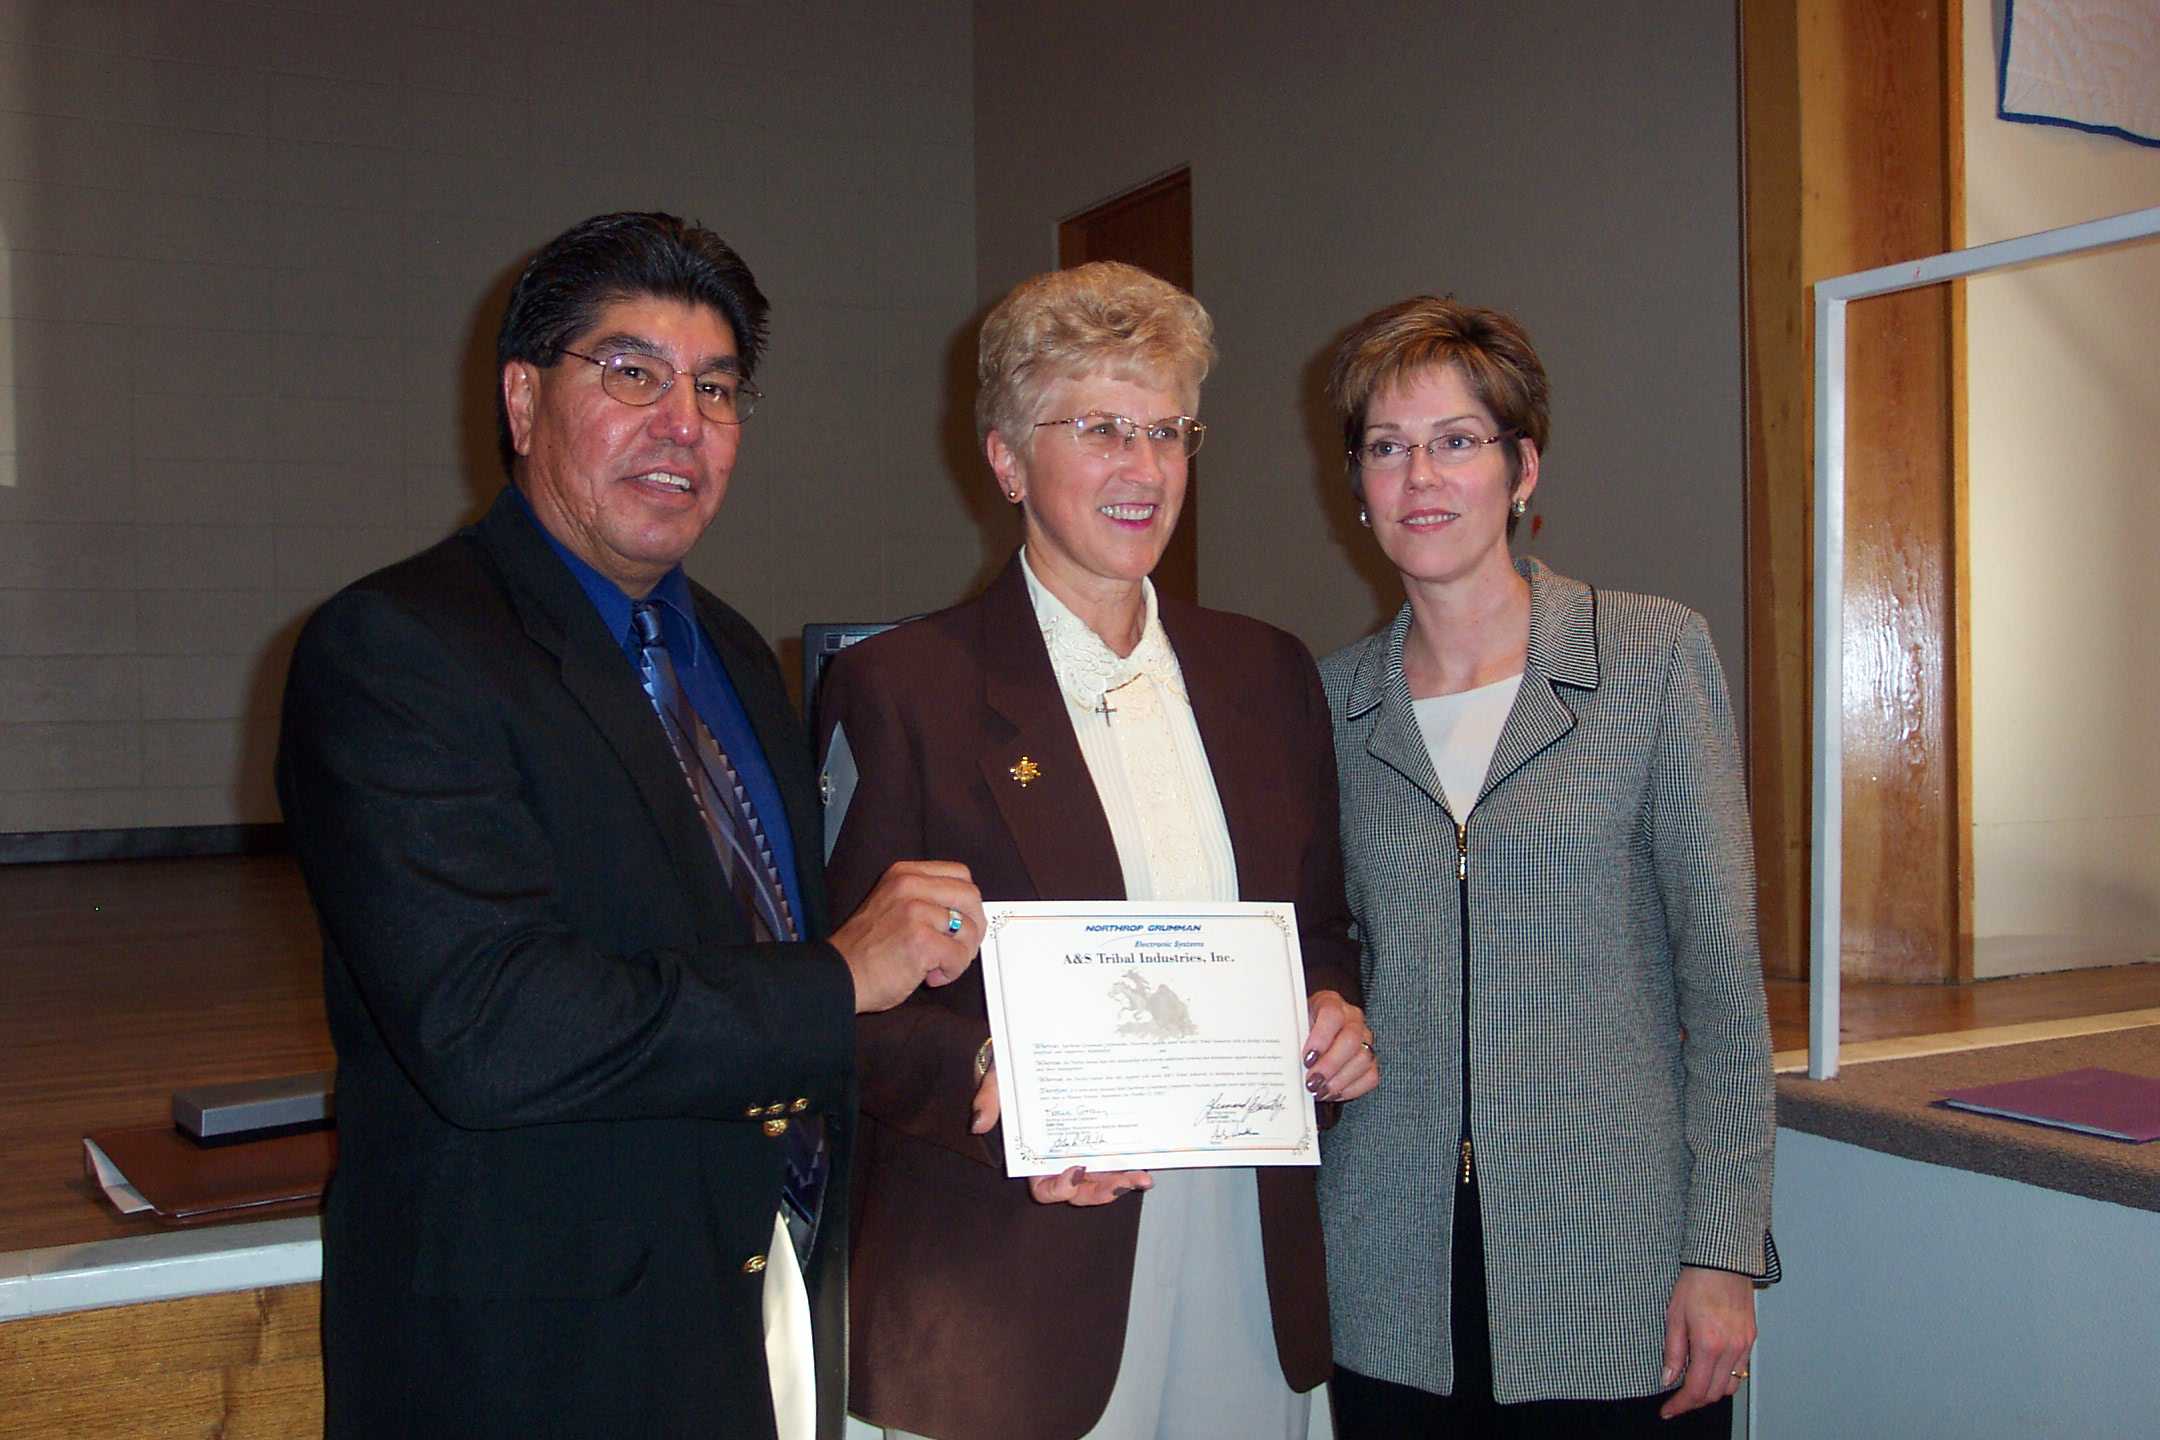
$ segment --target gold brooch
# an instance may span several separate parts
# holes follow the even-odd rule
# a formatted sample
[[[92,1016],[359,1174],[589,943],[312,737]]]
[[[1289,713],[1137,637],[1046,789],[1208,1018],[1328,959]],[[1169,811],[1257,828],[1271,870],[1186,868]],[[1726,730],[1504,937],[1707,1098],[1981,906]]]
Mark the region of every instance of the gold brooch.
[[[1009,773],[1024,788],[1041,775],[1041,769],[1028,757],[1023,755],[1015,765],[1010,768]]]

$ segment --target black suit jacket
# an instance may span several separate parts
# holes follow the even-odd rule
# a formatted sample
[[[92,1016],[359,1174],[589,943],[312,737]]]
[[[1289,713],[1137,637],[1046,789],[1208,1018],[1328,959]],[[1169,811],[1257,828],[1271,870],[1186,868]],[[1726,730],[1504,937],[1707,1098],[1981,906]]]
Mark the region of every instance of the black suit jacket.
[[[751,944],[669,744],[622,649],[525,508],[507,491],[477,525],[334,596],[304,628],[288,682],[277,779],[288,828],[321,920],[328,1016],[337,1050],[341,1163],[326,1200],[323,1330],[328,1435],[772,1435],[761,1316],[762,1269],[780,1193],[781,1158],[769,1121],[812,1110],[826,1115],[836,1174],[809,1279],[820,1322],[821,1435],[841,1433],[843,1216],[852,1092],[853,987],[843,960],[827,943]],[[700,621],[735,683],[779,783],[797,845],[806,935],[826,933],[810,759],[770,652],[743,618],[694,586]]]
[[[1022,1182],[1005,1178],[999,1140],[969,1133],[974,1054],[990,1032],[979,966],[949,986],[924,989],[858,1028],[863,1088],[850,1339],[854,1410],[869,1419],[949,1440],[1071,1440],[1099,1418],[1118,1374],[1143,1196],[1093,1208],[1035,1204]],[[820,691],[820,734],[843,730],[860,773],[828,860],[834,902],[856,904],[892,860],[919,855],[966,861],[986,900],[1123,899],[1124,882],[1115,847],[1015,559],[982,596],[857,644],[835,658]],[[1359,1001],[1358,948],[1349,933],[1338,838],[1336,777],[1326,708],[1313,660],[1297,640],[1260,622],[1159,597],[1159,617],[1176,653],[1225,814],[1243,899],[1295,901],[1308,986]],[[1331,1374],[1327,1283],[1312,1169],[1268,1166],[1257,1174],[1267,1286],[1281,1372],[1294,1389],[1311,1389]],[[1025,786],[1013,774],[1024,756],[1034,768]]]

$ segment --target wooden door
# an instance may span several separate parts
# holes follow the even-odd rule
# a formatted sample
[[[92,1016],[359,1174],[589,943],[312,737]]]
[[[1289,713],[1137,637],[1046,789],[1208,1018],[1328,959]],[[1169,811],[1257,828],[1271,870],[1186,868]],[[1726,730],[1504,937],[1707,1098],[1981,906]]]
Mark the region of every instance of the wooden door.
[[[1193,288],[1190,171],[1182,168],[1060,222],[1058,263],[1062,268],[1097,260],[1114,260],[1138,266],[1190,292]],[[1198,602],[1197,536],[1200,518],[1198,461],[1189,472],[1187,494],[1180,522],[1152,579],[1163,593]]]

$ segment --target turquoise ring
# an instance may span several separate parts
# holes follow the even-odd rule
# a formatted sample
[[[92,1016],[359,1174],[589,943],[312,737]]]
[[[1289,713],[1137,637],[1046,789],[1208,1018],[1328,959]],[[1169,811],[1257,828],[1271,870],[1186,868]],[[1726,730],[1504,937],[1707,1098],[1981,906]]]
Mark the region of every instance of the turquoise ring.
[[[946,930],[949,935],[958,936],[963,928],[963,918],[958,910],[949,908]]]

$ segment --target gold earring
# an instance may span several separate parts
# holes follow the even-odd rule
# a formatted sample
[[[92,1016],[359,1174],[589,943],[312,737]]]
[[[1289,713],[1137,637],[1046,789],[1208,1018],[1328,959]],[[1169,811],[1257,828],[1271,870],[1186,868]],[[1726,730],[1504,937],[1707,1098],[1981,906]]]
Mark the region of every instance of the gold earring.
[[[1518,519],[1527,514],[1528,501],[1518,496],[1511,504],[1510,509],[1512,515]]]

